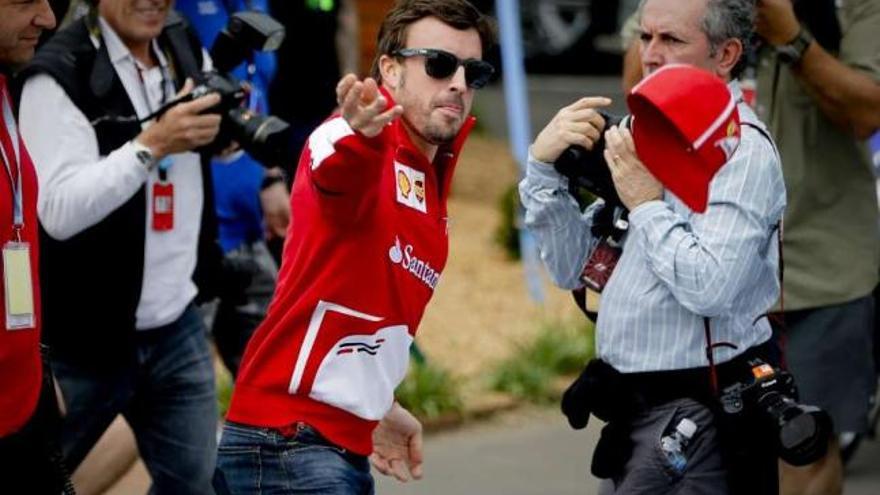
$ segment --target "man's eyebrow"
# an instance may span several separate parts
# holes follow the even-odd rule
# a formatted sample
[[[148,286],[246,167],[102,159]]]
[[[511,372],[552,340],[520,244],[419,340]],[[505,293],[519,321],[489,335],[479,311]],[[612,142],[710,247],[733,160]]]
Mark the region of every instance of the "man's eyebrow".
[[[658,30],[649,32],[649,31],[640,28],[637,32],[639,37],[648,36],[656,36],[662,38],[671,38],[684,41],[687,39],[684,36],[677,32],[673,30]]]

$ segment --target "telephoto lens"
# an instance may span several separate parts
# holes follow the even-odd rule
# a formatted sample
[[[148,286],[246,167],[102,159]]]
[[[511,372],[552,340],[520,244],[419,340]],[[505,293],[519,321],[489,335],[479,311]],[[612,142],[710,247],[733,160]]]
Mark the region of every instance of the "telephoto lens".
[[[763,407],[771,417],[775,419],[779,427],[778,442],[780,458],[789,464],[796,466],[803,466],[817,461],[823,457],[827,451],[829,439],[832,432],[832,423],[828,414],[818,407],[799,404],[790,398],[776,391],[766,394],[758,400],[759,406]]]

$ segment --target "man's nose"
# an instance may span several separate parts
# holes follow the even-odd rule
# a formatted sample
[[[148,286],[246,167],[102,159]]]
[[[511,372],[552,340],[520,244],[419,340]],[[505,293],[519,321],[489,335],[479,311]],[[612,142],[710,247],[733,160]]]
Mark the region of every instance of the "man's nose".
[[[461,92],[467,91],[467,86],[466,75],[464,66],[459,66],[454,73],[450,81],[450,90]]]
[[[648,41],[642,41],[641,59],[643,64],[648,66],[657,67],[663,65],[663,56],[662,49],[659,43],[655,38]]]
[[[39,10],[33,22],[34,25],[43,29],[53,29],[56,25],[56,20],[55,15],[50,5],[48,0],[41,0],[39,6]]]

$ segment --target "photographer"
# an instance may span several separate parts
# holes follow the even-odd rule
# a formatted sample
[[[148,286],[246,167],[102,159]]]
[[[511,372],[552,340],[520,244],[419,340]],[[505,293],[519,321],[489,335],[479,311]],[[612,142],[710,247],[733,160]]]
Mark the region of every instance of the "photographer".
[[[873,294],[880,269],[880,241],[877,234],[878,217],[877,196],[871,165],[863,141],[880,128],[880,0],[759,0],[758,5],[757,32],[764,41],[757,66],[757,112],[766,120],[778,142],[791,206],[786,210],[784,248],[786,262],[784,324],[777,329],[785,335],[787,365],[800,384],[803,398],[828,410],[834,421],[835,432],[843,437],[867,434],[871,398],[877,386],[872,349],[876,304]],[[783,494],[841,494],[844,474],[839,444],[835,438],[825,459],[805,468],[782,465]]]
[[[202,48],[178,17],[169,15],[171,0],[98,0],[94,12],[58,32],[38,53],[24,74],[21,114],[22,131],[35,159],[41,192],[37,210],[44,230],[42,264],[46,334],[55,354],[53,363],[69,412],[62,425],[62,446],[71,466],[78,465],[117,414],[122,414],[134,430],[140,451],[158,493],[209,494],[216,447],[216,409],[212,358],[201,319],[192,304],[219,260],[208,159],[192,151],[215,140],[221,116],[204,112],[220,101],[214,94],[174,106],[155,122],[138,122],[174,97],[192,90],[191,78],[210,66]]]
[[[590,410],[608,423],[594,455],[593,472],[605,480],[602,493],[706,493],[777,494],[777,455],[771,424],[749,409],[741,417],[722,414],[718,393],[750,375],[753,362],[778,363],[766,312],[779,297],[778,230],[786,199],[778,155],[763,125],[744,103],[736,78],[754,19],[754,3],[749,0],[647,0],[642,6],[640,33],[642,69],[648,77],[666,64],[683,63],[703,68],[727,83],[741,121],[741,143],[709,185],[707,209],[701,214],[664,188],[642,163],[628,128],[612,126],[596,111],[608,101],[589,97],[561,110],[532,144],[527,176],[520,185],[527,225],[536,235],[545,261],[557,285],[571,289],[584,287],[584,273],[595,267],[595,256],[615,248],[594,232],[606,202],[599,200],[582,213],[569,191],[569,179],[559,174],[552,165],[569,146],[580,145],[604,156],[623,207],[629,212],[629,228],[619,241],[623,251],[604,289],[596,329],[597,358],[566,394],[562,406],[573,426],[584,427]],[[669,438],[680,434],[690,439],[680,450],[678,463],[663,454]],[[693,172],[672,161],[666,165],[680,175]]]

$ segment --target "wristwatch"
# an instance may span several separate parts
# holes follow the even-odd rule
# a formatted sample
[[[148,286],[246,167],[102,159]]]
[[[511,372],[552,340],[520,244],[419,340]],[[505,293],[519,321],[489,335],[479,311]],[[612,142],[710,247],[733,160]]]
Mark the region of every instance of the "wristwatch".
[[[803,58],[805,53],[809,46],[814,40],[813,36],[802,26],[796,37],[791,41],[783,45],[779,45],[775,47],[779,60],[790,65],[796,65],[800,63]]]
[[[285,183],[287,179],[286,175],[282,169],[276,168],[275,169],[267,170],[262,180],[261,185],[261,191],[266,189],[277,183]]]
[[[148,171],[152,171],[156,166],[158,162],[150,148],[134,139],[131,142],[135,152],[135,155],[139,163]]]

